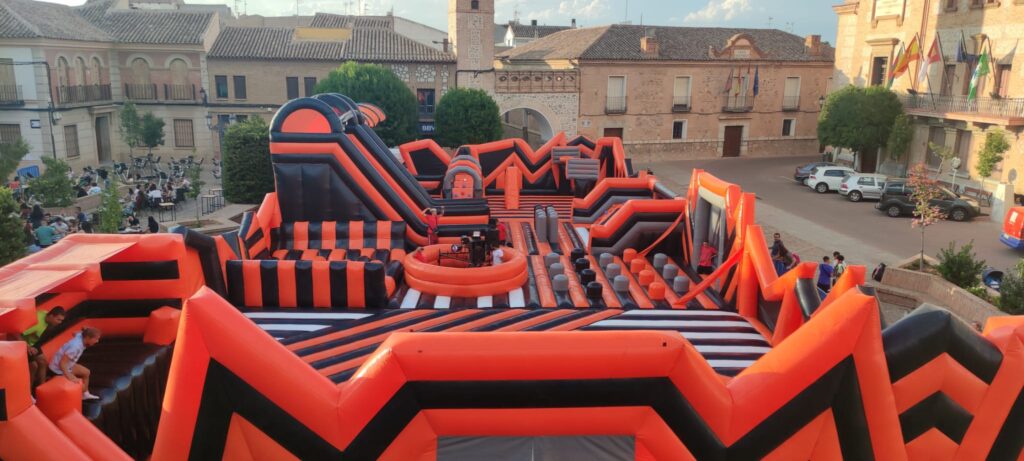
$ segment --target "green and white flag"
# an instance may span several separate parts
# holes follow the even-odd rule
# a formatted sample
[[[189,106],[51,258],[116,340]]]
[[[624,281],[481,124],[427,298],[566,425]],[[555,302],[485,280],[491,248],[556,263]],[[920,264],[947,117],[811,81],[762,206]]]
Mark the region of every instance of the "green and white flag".
[[[982,81],[990,72],[990,57],[988,51],[983,51],[979,58],[978,63],[971,80],[969,89],[968,100],[975,100],[977,97],[977,90]]]

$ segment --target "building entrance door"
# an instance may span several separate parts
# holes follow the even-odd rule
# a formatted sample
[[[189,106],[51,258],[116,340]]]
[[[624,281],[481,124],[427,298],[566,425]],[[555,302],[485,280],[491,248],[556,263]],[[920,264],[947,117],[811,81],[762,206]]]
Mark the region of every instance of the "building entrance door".
[[[110,117],[108,116],[96,117],[95,123],[95,127],[98,161],[102,164],[111,161],[111,148],[109,123]]]
[[[723,157],[736,157],[740,156],[743,133],[743,126],[726,126],[724,134],[723,151]]]

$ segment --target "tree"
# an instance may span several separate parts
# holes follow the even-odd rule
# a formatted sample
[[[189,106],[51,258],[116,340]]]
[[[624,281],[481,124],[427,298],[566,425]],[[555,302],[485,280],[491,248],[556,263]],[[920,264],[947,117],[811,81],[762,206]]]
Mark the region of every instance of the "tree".
[[[986,260],[979,260],[973,250],[973,241],[963,245],[957,251],[955,242],[950,242],[947,248],[941,250],[937,256],[939,263],[936,267],[936,271],[946,280],[966,290],[980,285],[982,273],[986,266]]]
[[[923,271],[925,266],[924,256],[925,250],[925,229],[945,216],[933,203],[941,196],[941,190],[936,179],[930,177],[924,164],[920,163],[913,167],[908,178],[907,185],[911,190],[910,197],[915,206],[912,223],[912,228],[920,228],[921,236],[921,247],[919,263],[919,270]]]
[[[955,151],[949,146],[942,145],[929,141],[928,147],[940,160],[940,162],[936,173],[936,177],[940,176],[946,163],[951,161],[956,155]]]
[[[361,64],[349,61],[329,73],[326,79],[321,80],[315,87],[316,93],[340,93],[358,102],[370,103],[379,107],[386,114],[386,120],[374,128],[386,145],[393,146],[414,140],[418,133],[417,123],[418,119],[416,97],[402,80],[389,69],[375,64]]]
[[[100,206],[97,212],[99,219],[98,232],[103,233],[114,234],[118,233],[124,218],[124,209],[119,199],[119,185],[116,175],[112,175],[110,185],[102,193]]]
[[[45,207],[66,207],[74,203],[75,196],[74,183],[69,176],[70,166],[62,160],[44,156],[42,160],[46,169],[39,176],[30,180],[29,184],[31,192],[38,201]]]
[[[893,127],[888,138],[887,151],[892,159],[900,159],[908,151],[913,138],[913,126],[909,117],[903,113],[895,117]]]
[[[897,116],[903,114],[902,106],[896,94],[886,88],[878,86],[861,88],[850,85],[829,95],[819,115],[818,138],[822,144],[851,149],[856,154],[876,151],[887,144]]]
[[[478,89],[459,89],[450,89],[440,100],[435,115],[439,143],[444,146],[451,147],[456,147],[467,144],[478,144],[498,140],[502,135],[501,117],[497,104],[486,92]]]
[[[975,168],[984,185],[986,181],[991,175],[996,165],[1003,161],[1003,154],[1009,150],[1010,146],[1003,131],[997,129],[988,132],[983,146],[977,156],[977,162]]]
[[[139,137],[141,144],[145,146],[149,149],[148,153],[151,154],[153,148],[164,144],[164,128],[165,124],[164,120],[155,116],[151,112],[147,112],[141,117],[140,126]]]
[[[129,147],[129,155],[132,156],[132,150],[141,144],[141,121],[136,106],[130,101],[126,101],[119,113],[119,132],[122,139]]]
[[[223,168],[222,179],[225,198],[232,203],[260,203],[266,193],[274,191],[274,174],[269,151],[269,127],[261,117],[249,117],[246,121],[231,125],[224,135]]]
[[[1019,315],[1024,314],[1024,261],[1021,261],[1013,268],[1005,273],[1000,283],[1000,289],[999,306],[1001,310],[1012,315]]]
[[[189,188],[186,192],[186,197],[196,201],[195,211],[196,215],[196,228],[201,227],[201,212],[198,200],[201,194],[201,190],[205,183],[202,179],[202,165],[195,164],[190,168],[188,169],[187,174],[190,184]]]
[[[0,181],[4,181],[11,177],[11,175],[17,171],[17,167],[30,150],[29,146],[23,139],[19,138],[15,142],[9,143],[0,143]]]
[[[6,265],[24,256],[26,252],[24,222],[20,219],[18,205],[13,196],[13,192],[7,188],[0,188],[0,266]]]

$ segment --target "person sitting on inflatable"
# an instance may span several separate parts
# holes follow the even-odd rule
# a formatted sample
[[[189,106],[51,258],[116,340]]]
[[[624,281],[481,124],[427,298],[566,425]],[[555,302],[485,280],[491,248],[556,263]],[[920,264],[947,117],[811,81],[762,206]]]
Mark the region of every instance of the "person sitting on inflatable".
[[[74,383],[82,382],[83,400],[93,400],[100,398],[89,391],[89,384],[90,370],[77,363],[85,349],[94,345],[100,341],[101,331],[93,327],[85,327],[59,349],[50,362],[49,369],[53,374],[63,376]]]
[[[50,328],[58,326],[64,321],[66,314],[65,309],[60,306],[56,306],[48,311],[40,310],[37,313],[37,323],[33,326],[22,333],[22,338],[28,345],[29,366],[33,389],[37,386],[45,382],[48,362],[45,356],[39,348],[39,342],[41,338]]]

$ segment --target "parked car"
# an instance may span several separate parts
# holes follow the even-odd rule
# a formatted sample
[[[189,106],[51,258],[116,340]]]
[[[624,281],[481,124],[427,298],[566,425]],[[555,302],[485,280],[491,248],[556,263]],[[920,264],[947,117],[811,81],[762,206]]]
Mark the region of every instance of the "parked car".
[[[880,199],[886,180],[886,176],[880,174],[856,173],[844,177],[839,188],[839,193],[853,202],[858,202],[864,199]]]
[[[829,166],[838,166],[834,163],[830,162],[816,161],[818,162],[813,162],[800,166],[796,167],[794,175],[794,179],[798,182],[803,183],[807,178],[810,174],[813,169],[818,167]]]
[[[911,196],[913,189],[906,184],[906,180],[896,180],[887,182],[880,200],[875,208],[881,210],[891,217],[912,214],[916,208]],[[978,202],[974,199],[961,197],[944,187],[940,187],[940,197],[932,202],[937,207],[950,219],[956,221],[963,221],[979,215],[981,210]]]
[[[845,176],[856,173],[852,168],[841,166],[825,166],[814,168],[808,177],[804,182],[804,184],[820,193],[826,193],[830,191],[838,191]]]

